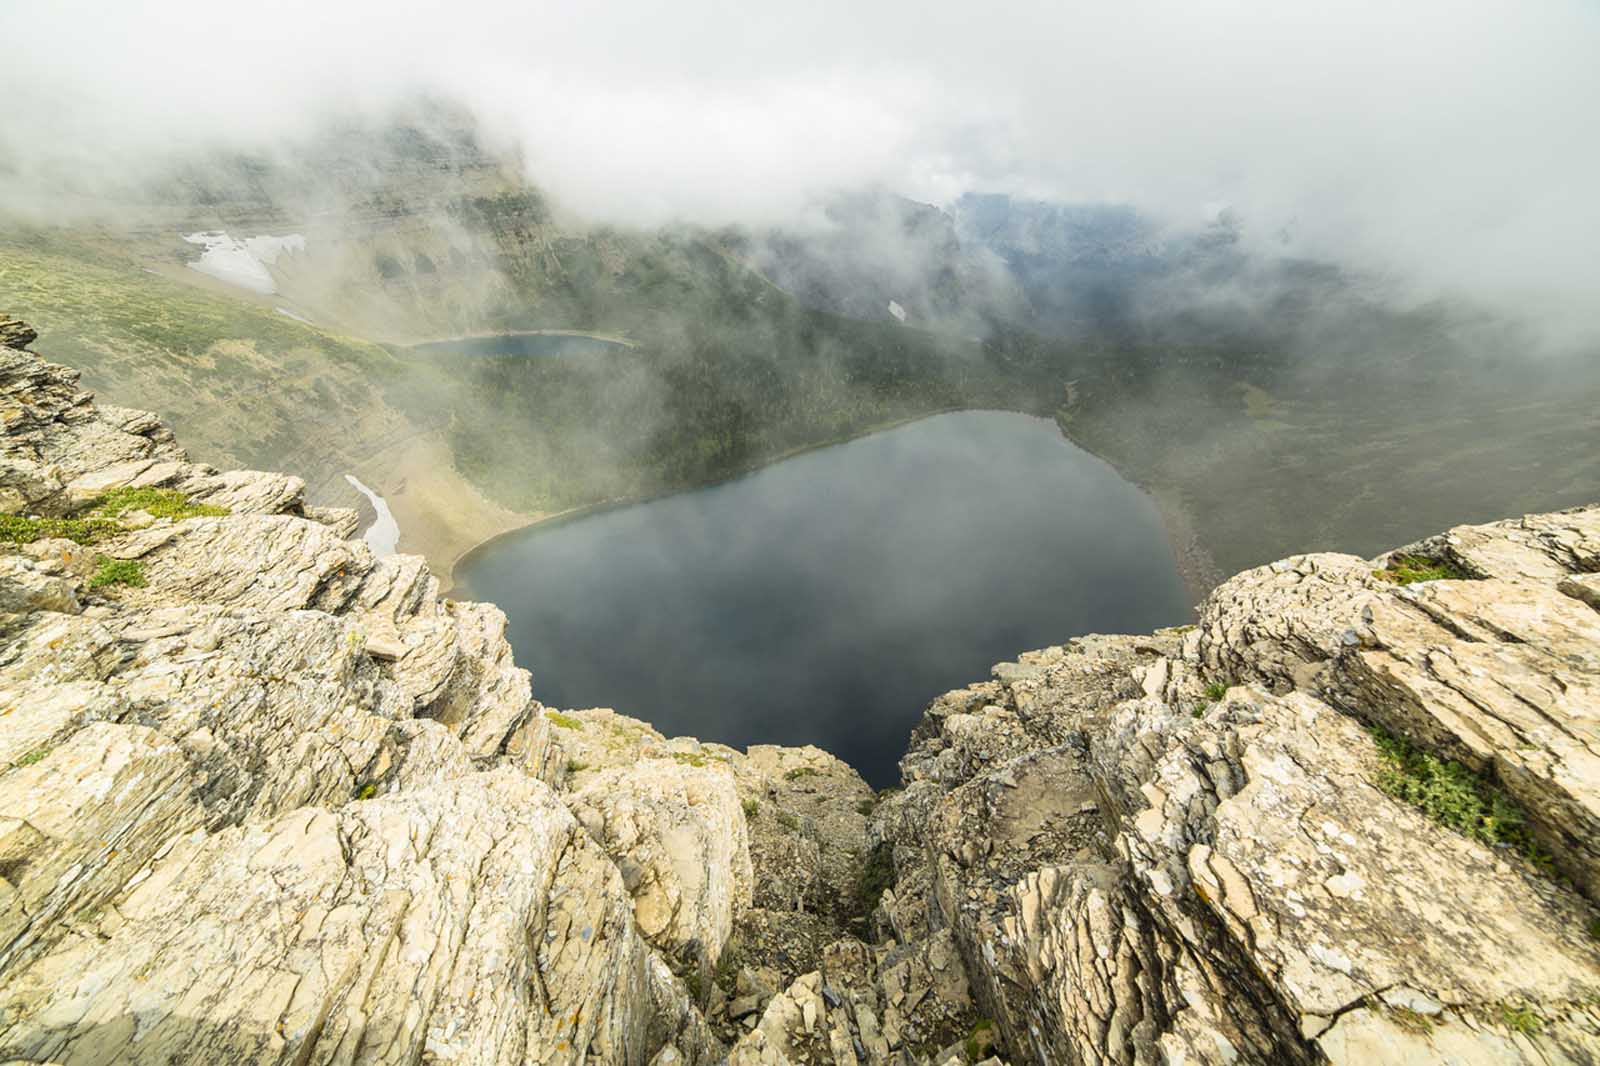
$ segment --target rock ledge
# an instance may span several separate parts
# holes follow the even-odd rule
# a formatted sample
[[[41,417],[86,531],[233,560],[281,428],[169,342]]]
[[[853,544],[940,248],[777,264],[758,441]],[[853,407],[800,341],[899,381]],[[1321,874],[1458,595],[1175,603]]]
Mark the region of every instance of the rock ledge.
[[[0,515],[9,531],[0,558],[0,1061],[67,1063],[470,1063],[783,1064],[1596,1063],[1600,1052],[1600,506],[1454,530],[1403,549],[1452,577],[1400,585],[1385,558],[1304,555],[1234,576],[1207,599],[1197,626],[1139,637],[1092,636],[1023,656],[929,706],[902,762],[903,788],[876,796],[849,767],[816,748],[732,748],[662,734],[612,710],[551,711],[534,700],[493,606],[445,601],[422,559],[371,556],[349,512],[307,506],[299,478],[192,464],[155,415],[95,404],[72,372],[26,351],[32,329],[0,320]],[[1517,834],[1456,833],[1396,796],[1374,728],[1461,767]],[[58,538],[98,500],[124,489],[167,489],[205,510],[176,519],[133,509],[80,541]]]

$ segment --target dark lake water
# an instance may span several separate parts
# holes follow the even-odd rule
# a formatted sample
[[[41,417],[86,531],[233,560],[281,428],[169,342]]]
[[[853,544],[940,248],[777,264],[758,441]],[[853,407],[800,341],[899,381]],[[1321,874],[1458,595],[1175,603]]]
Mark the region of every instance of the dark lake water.
[[[1138,632],[1190,620],[1187,598],[1153,502],[1107,465],[1063,439],[1053,422],[1015,414],[968,411],[943,415],[789,459],[734,481],[535,528],[495,541],[457,568],[463,596],[496,602],[507,612],[517,660],[532,670],[535,695],[548,705],[567,708],[606,706],[651,722],[666,735],[691,735],[743,747],[751,743],[816,744],[853,764],[875,787],[894,783],[909,732],[926,704],[943,691],[987,678],[991,664],[1089,632]]]
[[[411,351],[421,354],[455,354],[495,356],[566,357],[593,354],[607,350],[627,347],[622,343],[589,336],[540,333],[509,333],[475,337],[465,337],[413,345]]]

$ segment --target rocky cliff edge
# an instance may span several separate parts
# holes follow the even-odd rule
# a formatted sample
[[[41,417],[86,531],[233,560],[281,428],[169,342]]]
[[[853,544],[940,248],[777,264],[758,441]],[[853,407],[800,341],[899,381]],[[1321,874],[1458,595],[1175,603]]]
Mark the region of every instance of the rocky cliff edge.
[[[935,700],[909,742],[901,788],[876,796],[850,768],[817,749],[733,748],[663,735],[611,710],[556,712],[535,702],[493,606],[445,601],[422,559],[370,555],[349,512],[308,507],[298,478],[192,464],[154,415],[94,404],[74,373],[26,351],[34,332],[0,320],[0,1061],[100,1063],[807,1063],[1600,1063],[1600,507],[1457,529],[1372,561],[1327,554],[1297,557],[1233,577],[1204,603],[1198,626],[1139,637],[1087,637],[997,666],[992,679]]]

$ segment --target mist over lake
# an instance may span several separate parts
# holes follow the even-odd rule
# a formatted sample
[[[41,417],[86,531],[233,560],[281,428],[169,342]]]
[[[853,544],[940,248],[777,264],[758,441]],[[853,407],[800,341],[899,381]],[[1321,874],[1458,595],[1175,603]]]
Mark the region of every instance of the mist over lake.
[[[850,762],[877,787],[892,783],[909,732],[932,697],[985,675],[993,663],[1088,632],[1137,632],[1188,620],[1186,595],[1153,502],[1104,463],[1064,440],[1051,422],[1005,412],[951,413],[798,456],[733,481],[512,534],[477,553],[458,570],[462,596],[495,601],[507,612],[517,660],[533,670],[535,695],[548,705],[567,708],[606,706],[649,721],[664,733],[732,743],[816,744]]]

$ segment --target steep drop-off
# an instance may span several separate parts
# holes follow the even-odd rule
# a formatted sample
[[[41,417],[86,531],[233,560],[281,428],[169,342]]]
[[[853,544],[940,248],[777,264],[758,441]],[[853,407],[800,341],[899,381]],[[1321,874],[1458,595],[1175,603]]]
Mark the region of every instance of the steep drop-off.
[[[306,506],[298,477],[194,465],[152,414],[95,404],[71,371],[24,351],[33,331],[4,323],[0,348],[0,1060],[67,1063],[914,1063],[1351,1063],[1593,1063],[1600,1055],[1600,727],[1600,507],[1457,529],[1377,560],[1303,555],[1232,577],[1203,604],[1199,626],[1140,637],[1089,637],[996,666],[993,678],[939,698],[910,739],[901,789],[875,796],[848,767],[817,749],[731,748],[662,735],[615,712],[546,710],[511,657],[495,607],[442,600],[422,559],[371,557],[349,512]]]

